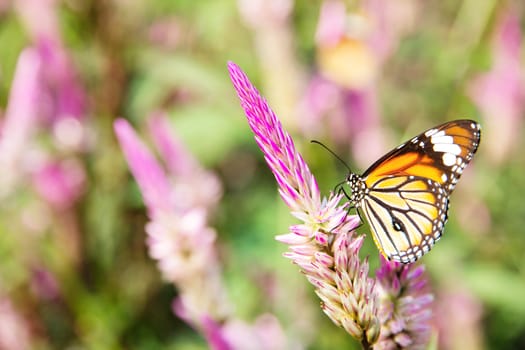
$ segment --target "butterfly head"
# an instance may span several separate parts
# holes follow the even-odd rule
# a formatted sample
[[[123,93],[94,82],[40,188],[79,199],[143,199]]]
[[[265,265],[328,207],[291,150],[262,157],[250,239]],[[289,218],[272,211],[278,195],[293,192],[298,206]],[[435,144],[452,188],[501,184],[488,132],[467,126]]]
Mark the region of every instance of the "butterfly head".
[[[367,188],[365,183],[361,177],[355,173],[349,172],[349,173],[346,179],[346,183],[350,188],[351,193],[350,196],[347,196],[352,205],[358,207],[360,203],[363,199],[366,193]]]

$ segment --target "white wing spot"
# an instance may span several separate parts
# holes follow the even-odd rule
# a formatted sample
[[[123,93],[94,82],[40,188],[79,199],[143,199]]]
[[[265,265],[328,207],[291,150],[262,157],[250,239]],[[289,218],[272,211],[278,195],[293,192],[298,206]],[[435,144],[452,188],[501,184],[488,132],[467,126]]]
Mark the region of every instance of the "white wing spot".
[[[432,136],[432,138],[439,138],[445,136],[446,136],[446,134],[444,130],[441,130],[441,131],[434,133],[428,136]]]
[[[442,136],[437,134],[431,137],[431,142],[434,144],[444,143],[445,144],[451,144],[454,142],[454,138],[451,136],[446,135]]]
[[[445,182],[446,182],[448,178],[446,174],[444,172],[441,177],[442,181]]]
[[[431,129],[427,131],[426,131],[424,135],[427,137],[429,137],[433,135],[437,132],[437,129]]]
[[[456,157],[454,154],[450,153],[444,153],[442,157],[442,158],[444,165],[449,166],[451,166],[456,163]]]
[[[450,153],[456,155],[460,155],[461,153],[461,148],[460,146],[456,144],[442,143],[437,143],[439,144],[434,144],[433,149],[434,151],[439,152]]]

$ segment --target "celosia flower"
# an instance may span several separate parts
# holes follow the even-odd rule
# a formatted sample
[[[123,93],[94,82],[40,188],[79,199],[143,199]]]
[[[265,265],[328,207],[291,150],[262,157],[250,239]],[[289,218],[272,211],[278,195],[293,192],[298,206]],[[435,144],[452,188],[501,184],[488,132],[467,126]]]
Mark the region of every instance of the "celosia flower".
[[[237,0],[241,20],[253,31],[253,40],[259,64],[263,73],[261,76],[262,82],[269,94],[268,98],[274,103],[274,107],[288,118],[282,121],[289,127],[296,128],[298,124],[294,114],[298,112],[296,107],[301,93],[301,86],[303,78],[301,70],[301,64],[296,56],[292,19],[294,0]],[[286,74],[287,80],[280,79]]]
[[[19,58],[2,130],[2,137],[0,141],[0,164],[6,171],[0,182],[0,195],[6,195],[13,191],[17,182],[22,182],[28,177],[32,178],[35,191],[52,206],[63,208],[71,206],[83,193],[85,173],[83,168],[72,153],[80,150],[79,146],[84,144],[86,129],[79,120],[84,114],[83,92],[73,74],[71,64],[65,52],[52,45],[45,45],[41,41],[41,47],[24,49]],[[55,147],[52,151],[42,147],[42,144],[34,141],[34,134],[44,138],[52,134]],[[68,159],[60,159],[49,153],[58,150],[68,152]]]
[[[222,189],[218,179],[214,174],[204,170],[196,160],[187,150],[179,139],[175,136],[166,119],[159,113],[154,113],[148,120],[148,126],[154,142],[171,175],[175,179],[171,183],[172,198],[176,199],[171,203],[180,209],[197,207],[206,209],[206,212],[215,207],[222,195]],[[175,200],[179,198],[184,198],[185,201]]]
[[[38,104],[39,118],[45,122],[46,127],[51,128],[55,147],[61,151],[72,152],[84,151],[90,136],[88,128],[84,122],[87,112],[87,97],[76,70],[70,54],[64,46],[60,35],[59,2],[55,0],[47,0],[35,2],[30,0],[20,0],[14,2],[15,8],[25,29],[32,38],[44,67],[40,74],[39,84],[41,89]]]
[[[357,163],[363,166],[370,165],[369,160],[379,158],[384,153],[385,133],[381,128],[379,111],[377,100],[376,76],[379,69],[380,57],[368,40],[378,29],[371,25],[378,13],[365,11],[348,11],[343,0],[326,0],[322,5],[316,32],[317,62],[319,69],[318,76],[313,76],[301,104],[301,120],[307,119],[301,125],[301,129],[309,132],[309,138],[327,134],[337,143],[345,146],[350,143],[352,152]]]
[[[4,172],[0,181],[0,196],[6,195],[12,192],[17,181],[19,181],[23,172],[22,165],[22,161],[30,138],[35,129],[35,122],[38,117],[38,102],[40,91],[40,78],[42,63],[38,53],[33,49],[25,49],[20,55],[17,64],[9,100],[2,127],[2,136],[0,139],[0,165]]]
[[[431,333],[431,327],[430,323],[431,313],[430,307],[434,296],[428,292],[427,281],[424,275],[424,266],[411,264],[407,265],[395,262],[389,262],[381,257],[381,266],[377,273],[377,284],[380,300],[379,315],[381,322],[381,335],[375,349],[424,349],[429,341]]]
[[[139,185],[149,212],[150,220],[146,227],[149,255],[156,260],[164,278],[174,284],[179,289],[179,295],[171,307],[176,315],[198,330],[207,339],[209,347],[215,350],[246,349],[287,349],[284,334],[276,320],[270,317],[271,322],[257,322],[252,326],[236,319],[232,315],[220,274],[220,267],[215,246],[216,232],[207,223],[208,213],[218,201],[221,193],[220,184],[214,175],[204,170],[170,131],[167,120],[156,112],[149,121],[150,129],[161,155],[165,161],[168,171],[165,171],[137,136],[129,124],[123,119],[115,121],[115,131],[133,174]]]
[[[58,282],[54,274],[50,271],[40,266],[36,266],[32,268],[31,275],[31,280],[30,285],[32,293],[38,298],[42,300],[48,301],[57,300],[60,296],[60,287]]]
[[[115,130],[131,170],[142,192],[151,220],[146,226],[149,255],[156,260],[164,278],[177,286],[180,292],[177,304],[178,315],[196,327],[202,329],[202,319],[205,315],[219,320],[230,313],[220,277],[220,270],[214,245],[216,236],[215,230],[207,225],[206,219],[207,215],[205,206],[192,205],[195,201],[195,192],[199,192],[199,186],[190,187],[182,197],[179,193],[174,193],[168,175],[124,119],[115,121]],[[196,177],[201,179],[205,177],[197,174],[205,170],[196,167],[184,175],[170,173],[174,181],[190,182],[183,177]],[[171,142],[169,148],[175,153],[176,142]],[[179,202],[190,203],[181,206]]]
[[[33,173],[33,185],[37,193],[51,205],[57,209],[65,209],[74,204],[83,191],[85,179],[85,175],[82,166],[74,159],[61,161],[53,160],[46,161]]]
[[[239,320],[232,320],[224,325],[221,330],[223,335],[235,349],[265,350],[270,349],[276,350],[280,349],[284,350],[293,348],[298,349],[302,346],[294,346],[288,343],[284,333],[276,317],[270,314],[264,314],[257,317],[252,325]]]
[[[280,196],[290,208],[294,216],[303,222],[302,224],[291,226],[289,234],[278,236],[278,240],[289,245],[290,251],[285,256],[291,259],[301,268],[321,299],[323,311],[331,318],[334,323],[344,328],[347,332],[360,341],[365,348],[369,348],[379,337],[379,321],[377,317],[377,297],[373,279],[368,278],[368,263],[359,261],[358,253],[363,239],[354,237],[353,231],[358,223],[358,218],[347,214],[346,205],[338,205],[341,196],[332,194],[328,199],[322,199],[315,179],[302,157],[296,149],[290,136],[285,132],[276,116],[240,68],[232,62],[228,66],[233,84],[238,94],[257,143],[263,152],[266,160],[278,183]]]
[[[483,349],[487,348],[484,341],[486,340],[483,327],[484,313],[482,301],[470,290],[464,287],[465,281],[461,280],[454,280],[452,289],[447,283],[448,288],[438,292],[435,305],[436,313],[436,318],[435,322],[437,330],[439,334],[438,341],[438,348],[444,350],[464,349],[468,350]]]
[[[238,66],[229,62],[230,75],[258,144],[278,183],[280,195],[293,212],[291,213],[303,223],[290,227],[290,233],[277,236],[277,240],[289,245],[289,252],[283,254],[300,267],[322,301],[322,309],[335,324],[343,328],[360,342],[365,349],[390,347],[417,349],[425,346],[429,339],[432,295],[426,292],[426,279],[423,275],[423,267],[387,262],[383,259],[376,281],[368,277],[369,268],[367,260],[360,261],[358,256],[364,237],[356,235],[354,231],[359,221],[357,216],[348,215],[347,204],[339,205],[342,196],[331,194],[329,198],[322,198],[315,179],[301,156],[296,149],[291,138],[283,129],[275,114]]]

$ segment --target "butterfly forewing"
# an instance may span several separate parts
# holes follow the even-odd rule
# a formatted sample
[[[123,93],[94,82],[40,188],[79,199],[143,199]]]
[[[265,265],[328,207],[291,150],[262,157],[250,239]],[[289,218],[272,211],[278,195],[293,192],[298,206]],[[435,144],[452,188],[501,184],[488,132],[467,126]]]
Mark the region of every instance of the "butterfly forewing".
[[[458,120],[449,122],[428,130],[401,145],[381,158],[370,167],[363,175],[368,187],[372,186],[377,180],[389,175],[412,175],[428,178],[441,184],[450,193],[454,188],[465,167],[469,163],[479,144],[480,136],[480,125],[472,120]]]
[[[374,239],[381,252],[389,259],[406,263],[414,261],[430,250],[436,240],[440,239],[447,217],[448,199],[465,167],[469,163],[477,149],[480,139],[480,125],[468,119],[449,122],[428,130],[401,145],[378,160],[352,185],[353,198],[357,199],[355,205],[362,208],[373,232]],[[361,191],[361,183],[365,184],[365,191],[354,196],[354,191]]]

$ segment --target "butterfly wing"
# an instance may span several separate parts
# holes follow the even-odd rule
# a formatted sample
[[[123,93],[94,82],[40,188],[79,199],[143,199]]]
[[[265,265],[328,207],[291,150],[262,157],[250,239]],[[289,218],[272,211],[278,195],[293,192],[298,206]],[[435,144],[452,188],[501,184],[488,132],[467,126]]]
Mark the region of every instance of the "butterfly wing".
[[[430,179],[411,176],[387,176],[378,181],[362,199],[361,206],[371,227],[375,243],[388,259],[405,263],[413,262],[431,249],[433,245],[440,237],[447,219],[448,199],[446,192],[440,184]]]
[[[480,125],[472,120],[457,120],[448,122],[426,131],[401,145],[381,158],[370,167],[362,176],[369,188],[376,182],[387,175],[410,175],[428,178],[442,185],[450,195],[453,190],[466,165],[470,162],[479,145],[480,137]]]
[[[387,154],[371,166],[362,176],[368,190],[360,204],[371,226],[376,244],[387,258],[405,263],[414,261],[430,250],[433,245],[441,236],[447,217],[448,199],[465,167],[469,163],[477,149],[480,139],[480,125],[470,120],[457,120],[432,128],[408,141]]]

